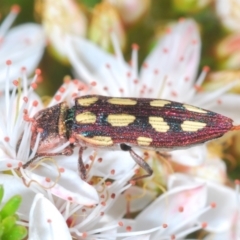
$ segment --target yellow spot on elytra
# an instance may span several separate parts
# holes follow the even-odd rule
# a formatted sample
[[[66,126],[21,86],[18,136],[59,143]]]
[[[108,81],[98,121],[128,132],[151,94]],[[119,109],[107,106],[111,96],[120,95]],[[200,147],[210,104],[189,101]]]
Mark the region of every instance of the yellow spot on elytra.
[[[184,121],[181,125],[182,130],[184,131],[195,132],[199,130],[204,128],[206,125],[206,123],[199,122],[193,121]]]
[[[163,107],[167,104],[172,103],[170,101],[164,100],[158,99],[160,100],[154,100],[150,101],[150,106],[159,107]]]
[[[78,123],[81,124],[92,124],[96,122],[96,118],[97,118],[95,114],[91,112],[84,112],[82,113],[81,113],[77,115],[76,116],[75,118]]]
[[[190,105],[184,104],[183,107],[184,107],[188,110],[193,112],[202,113],[206,113],[208,112],[200,108],[195,107]]]
[[[166,132],[170,129],[169,125],[165,122],[163,118],[159,117],[149,117],[149,122],[154,129],[158,132]]]
[[[79,134],[78,133],[78,137],[86,143],[89,143],[90,145],[99,146],[109,146],[113,145],[113,141],[112,141],[111,137],[105,136],[95,136],[91,138],[85,137]]]
[[[124,98],[112,98],[108,100],[108,103],[118,105],[136,105],[137,103],[137,101],[135,100]]]
[[[107,121],[113,126],[119,126],[117,127],[127,126],[131,123],[135,121],[134,120],[137,118],[135,116],[127,114],[109,114],[107,118]]]
[[[152,141],[152,139],[147,137],[138,137],[137,140],[138,145],[149,146]]]
[[[90,97],[88,98],[79,98],[78,100],[78,104],[85,107],[89,106],[95,103],[98,99],[97,97]]]

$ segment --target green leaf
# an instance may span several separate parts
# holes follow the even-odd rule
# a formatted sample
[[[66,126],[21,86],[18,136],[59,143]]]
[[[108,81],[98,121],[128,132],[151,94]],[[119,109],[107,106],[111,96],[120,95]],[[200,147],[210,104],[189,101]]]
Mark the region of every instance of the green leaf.
[[[1,239],[2,240],[19,240],[24,239],[27,235],[28,233],[26,228],[22,226],[14,226],[8,234],[4,235]]]
[[[0,223],[0,239],[3,239],[1,238],[4,232],[4,225],[3,227],[2,223]]]
[[[3,185],[0,185],[0,204],[1,204],[4,193],[4,189]]]
[[[2,222],[2,224],[4,228],[4,232],[3,236],[9,232],[13,227],[16,223],[17,218],[14,216],[9,216],[5,218],[4,218]]]
[[[15,214],[15,213],[19,207],[21,203],[22,199],[23,198],[19,195],[16,195],[14,196],[8,200],[6,204],[5,204],[0,212],[0,215],[2,218],[3,219],[14,214]]]

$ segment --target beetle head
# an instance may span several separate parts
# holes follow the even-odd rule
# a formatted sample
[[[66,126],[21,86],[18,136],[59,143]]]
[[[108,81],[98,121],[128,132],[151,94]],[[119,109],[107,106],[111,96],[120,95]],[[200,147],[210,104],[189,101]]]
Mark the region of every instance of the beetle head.
[[[40,132],[40,140],[38,148],[37,153],[41,153],[48,152],[48,151],[65,143],[68,141],[66,128],[65,123],[65,119],[68,107],[66,103],[64,102],[63,102],[58,104],[40,111],[36,113],[33,119],[33,129],[31,141],[31,148],[32,150],[34,146],[37,138],[38,133]]]

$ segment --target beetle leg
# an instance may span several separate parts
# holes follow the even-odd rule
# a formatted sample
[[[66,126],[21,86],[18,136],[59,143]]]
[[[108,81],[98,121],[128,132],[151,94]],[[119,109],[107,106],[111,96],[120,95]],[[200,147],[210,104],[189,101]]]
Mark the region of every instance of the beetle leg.
[[[29,161],[22,165],[23,169],[27,168],[28,166],[38,158],[41,157],[51,157],[65,155],[65,156],[69,156],[73,154],[73,150],[72,146],[68,146],[70,147],[66,147],[65,150],[64,148],[62,152],[56,153],[38,153],[34,156],[35,157],[29,160]]]
[[[125,144],[120,144],[120,146],[121,150],[125,151],[129,151],[129,152],[131,156],[138,165],[144,169],[147,173],[147,174],[134,178],[133,180],[137,180],[142,179],[148,177],[152,175],[153,171],[149,165],[145,162],[143,158],[142,158],[133,151],[131,147]]]
[[[85,147],[80,147],[79,150],[78,165],[78,169],[81,179],[86,180],[86,169],[82,159],[82,157],[83,151],[87,148]]]

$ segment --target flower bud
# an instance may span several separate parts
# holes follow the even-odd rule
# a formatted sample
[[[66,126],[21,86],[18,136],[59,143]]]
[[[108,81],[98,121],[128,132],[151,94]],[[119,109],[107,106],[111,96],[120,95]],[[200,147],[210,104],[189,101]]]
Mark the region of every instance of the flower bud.
[[[180,12],[195,12],[199,11],[208,5],[211,1],[212,0],[200,0],[202,1],[196,0],[173,0],[173,5],[176,10]]]
[[[85,36],[86,32],[87,24],[87,20],[85,15],[81,7],[73,0],[60,0],[56,1],[52,0],[44,0],[41,5],[36,5],[36,9],[40,12],[42,19],[42,23],[44,27],[46,34],[48,38],[51,52],[60,60],[67,63],[66,53],[66,49],[64,46],[65,40],[67,35]]]
[[[146,14],[149,10],[151,2],[150,0],[106,0],[110,3],[117,8],[118,11],[125,25],[132,25],[136,23],[146,15]]]
[[[219,0],[220,1],[215,1],[216,7],[216,11],[220,18],[224,26],[228,29],[234,31],[239,31],[240,29],[239,23],[240,21],[240,6],[237,0],[229,0],[225,1]]]
[[[239,93],[240,91],[240,82],[238,81],[240,77],[240,70],[226,70],[222,71],[212,72],[209,74],[208,75],[204,85],[204,88],[209,91],[213,91],[223,87],[227,85],[228,84],[235,82],[235,84],[230,91],[232,93]]]
[[[229,36],[224,39],[217,45],[216,49],[216,53],[218,58],[221,62],[222,67],[230,69],[238,69],[240,66],[240,33],[236,33]]]
[[[104,49],[108,51],[112,51],[112,47],[111,32],[115,34],[118,39],[121,49],[124,49],[126,44],[126,37],[124,29],[119,15],[115,7],[114,7],[110,4],[106,2],[103,2],[95,6],[93,13],[92,19],[90,25],[89,32],[89,36],[90,40],[91,40],[99,45]]]

